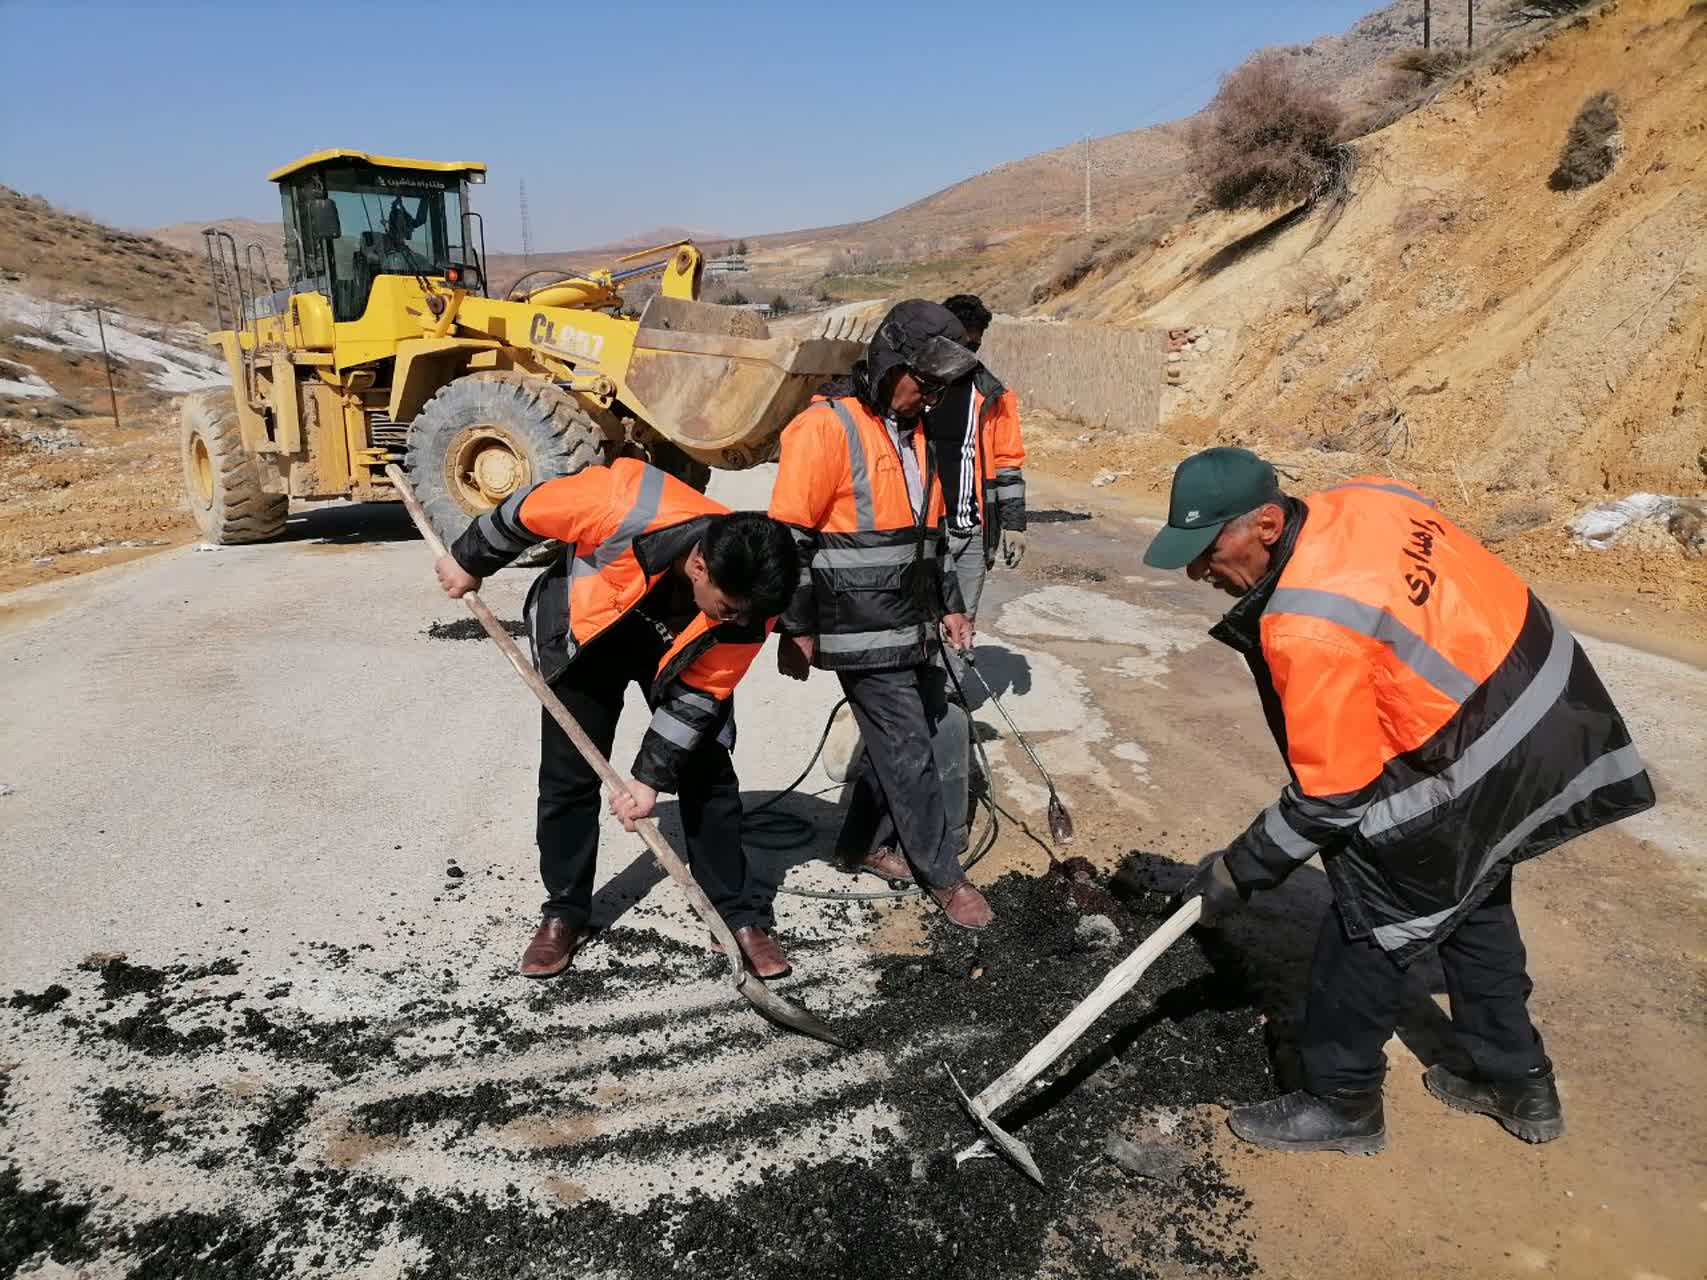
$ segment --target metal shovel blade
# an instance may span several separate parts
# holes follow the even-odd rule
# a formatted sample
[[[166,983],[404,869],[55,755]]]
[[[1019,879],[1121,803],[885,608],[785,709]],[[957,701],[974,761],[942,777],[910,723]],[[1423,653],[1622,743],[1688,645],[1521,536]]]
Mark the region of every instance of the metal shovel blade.
[[[763,1016],[774,1024],[840,1048],[851,1048],[849,1042],[821,1019],[801,1006],[774,993],[757,977],[743,971],[735,989]]]
[[[1051,793],[1047,809],[1048,823],[1052,838],[1057,845],[1070,846],[1074,839],[1074,825],[1070,814],[1057,795]]]
[[[995,1147],[1040,1186],[1045,1185],[1042,1175],[1026,1145],[1001,1128],[986,1113],[982,1111],[959,1083],[952,1070],[945,1062],[944,1068],[957,1091],[965,1108]]]

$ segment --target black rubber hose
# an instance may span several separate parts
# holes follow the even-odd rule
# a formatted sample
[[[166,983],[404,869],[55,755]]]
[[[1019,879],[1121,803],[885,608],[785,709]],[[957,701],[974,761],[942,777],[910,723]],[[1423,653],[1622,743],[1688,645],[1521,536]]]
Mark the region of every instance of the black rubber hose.
[[[772,835],[782,832],[785,840],[798,840],[810,837],[816,828],[810,820],[796,814],[772,812],[755,825],[751,819],[768,811],[786,796],[796,791],[819,761],[837,712],[847,703],[844,697],[831,710],[815,747],[804,768],[787,787],[745,812],[743,829]],[[994,845],[999,832],[998,810],[993,799],[993,776],[982,744],[970,730],[971,718],[964,691],[938,639],[938,648],[961,705],[968,712],[970,741],[977,755],[984,782],[984,793],[977,802],[984,812],[985,823],[975,838],[969,841],[968,854],[961,864],[963,870],[969,870],[986,855]],[[921,896],[924,891],[921,887],[885,890],[816,890],[779,886],[777,893],[803,898],[849,901],[879,901]],[[761,845],[778,847],[762,839]]]

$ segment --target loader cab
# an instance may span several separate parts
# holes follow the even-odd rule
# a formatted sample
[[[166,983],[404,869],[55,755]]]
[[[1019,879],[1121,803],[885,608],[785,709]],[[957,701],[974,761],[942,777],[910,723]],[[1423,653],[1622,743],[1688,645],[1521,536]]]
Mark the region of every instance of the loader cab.
[[[329,300],[334,322],[356,321],[365,314],[375,281],[384,275],[441,280],[456,267],[474,283],[483,282],[484,257],[478,218],[469,208],[468,186],[485,182],[484,165],[410,160],[352,151],[327,151],[313,154],[269,175],[280,186],[289,293],[319,292]]]

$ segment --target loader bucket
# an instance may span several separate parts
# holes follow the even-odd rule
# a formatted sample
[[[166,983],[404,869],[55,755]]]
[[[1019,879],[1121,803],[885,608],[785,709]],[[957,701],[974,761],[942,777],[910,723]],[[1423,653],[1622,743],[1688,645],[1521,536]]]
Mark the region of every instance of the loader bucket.
[[[831,338],[796,339],[772,336],[760,315],[737,308],[658,295],[649,301],[641,316],[622,398],[644,421],[696,459],[722,469],[740,469],[774,458],[780,431],[825,381],[848,372],[863,352],[863,343]]]

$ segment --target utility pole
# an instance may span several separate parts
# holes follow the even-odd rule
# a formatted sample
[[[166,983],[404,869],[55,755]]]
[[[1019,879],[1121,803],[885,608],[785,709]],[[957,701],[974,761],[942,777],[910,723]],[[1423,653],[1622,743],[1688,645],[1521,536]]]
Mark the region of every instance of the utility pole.
[[[1467,48],[1473,51],[1474,45],[1474,0],[1467,0]]]
[[[1423,0],[1422,6],[1423,22],[1423,49],[1428,50],[1431,46],[1431,23],[1430,0]]]
[[[96,318],[109,389],[110,402],[115,429],[120,428],[120,423],[111,360],[104,333],[104,325],[101,308],[96,305],[93,309]]]
[[[1091,231],[1091,175],[1090,152],[1090,137],[1087,133],[1084,140],[1085,158],[1084,191],[1084,229],[1087,234]]]
[[[520,227],[524,265],[530,267],[532,254],[532,238],[525,181],[523,178],[519,185],[519,203]]]

